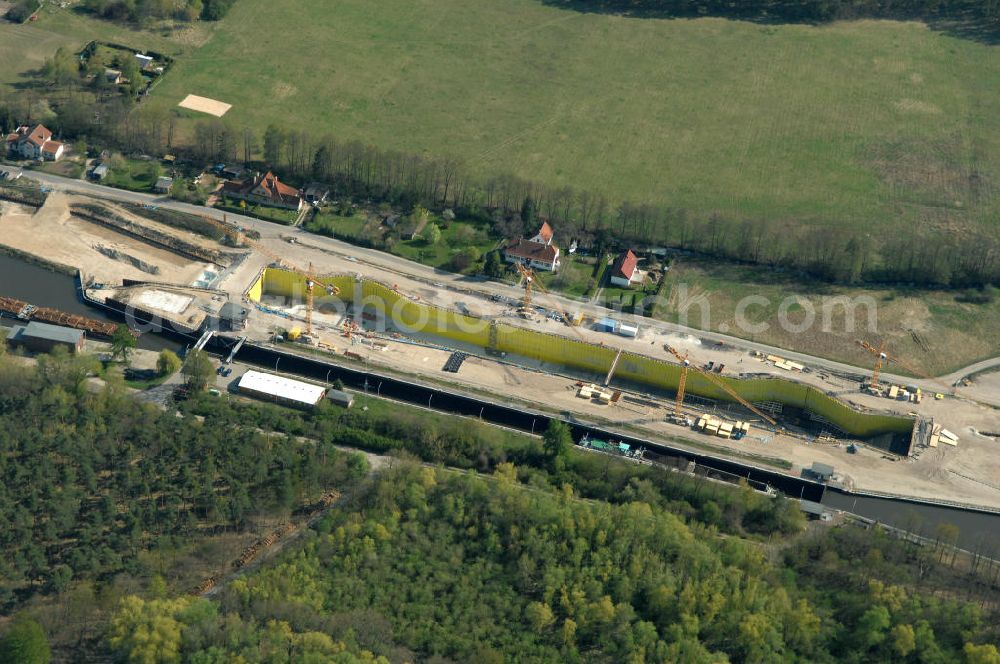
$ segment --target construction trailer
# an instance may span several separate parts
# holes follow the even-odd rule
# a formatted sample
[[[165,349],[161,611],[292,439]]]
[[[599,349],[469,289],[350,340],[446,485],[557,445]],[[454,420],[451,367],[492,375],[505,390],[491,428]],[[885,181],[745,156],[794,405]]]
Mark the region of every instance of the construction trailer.
[[[814,462],[808,472],[817,480],[826,482],[832,479],[834,474],[834,467],[828,464],[818,462]]]
[[[806,500],[799,500],[801,511],[806,514],[807,518],[825,521],[832,521],[832,512],[820,503]]]
[[[599,320],[595,323],[594,330],[612,333],[616,331],[620,323],[616,320],[611,318],[604,318]]]
[[[218,318],[220,329],[227,331],[237,331],[245,329],[247,327],[250,310],[239,303],[230,301],[224,304],[220,310]]]
[[[615,331],[619,335],[621,336],[634,338],[638,336],[639,329],[638,326],[623,323],[619,323]]]
[[[323,399],[327,391],[324,387],[272,374],[250,370],[239,379],[238,388],[240,393],[260,399],[298,408],[313,408]]]

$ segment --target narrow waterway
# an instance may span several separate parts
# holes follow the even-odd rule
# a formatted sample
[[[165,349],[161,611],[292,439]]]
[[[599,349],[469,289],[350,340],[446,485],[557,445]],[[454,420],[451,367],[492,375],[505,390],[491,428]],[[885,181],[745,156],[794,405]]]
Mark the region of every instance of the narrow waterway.
[[[900,500],[846,494],[827,489],[822,502],[827,506],[856,514],[935,540],[937,527],[942,524],[951,524],[959,528],[958,546],[970,551],[976,551],[995,559],[1000,559],[1000,514],[982,513],[959,509]]]
[[[17,258],[0,254],[0,295],[16,298],[37,306],[48,307],[98,320],[121,322],[108,316],[104,312],[85,304],[78,295],[76,278],[52,271]],[[140,348],[157,351],[167,348],[178,350],[179,344],[157,335],[145,334],[140,337],[138,344]],[[23,325],[22,321],[7,317],[1,323],[6,326]]]
[[[994,558],[1000,558],[1000,515],[976,512],[916,503],[900,500],[853,496],[827,490],[822,501],[830,507],[844,510],[931,538],[938,524],[949,523],[959,527],[959,545],[970,550],[978,550]],[[36,305],[50,307],[100,320],[119,321],[97,308],[88,306],[78,297],[76,279],[26,262],[19,259],[0,254],[0,294],[21,299]],[[148,333],[140,337],[140,347],[152,350],[167,348],[178,350],[183,345],[159,335]],[[507,359],[545,370],[545,365],[526,358],[515,357]],[[427,401],[436,409],[449,410],[446,397]],[[1,324],[10,325],[11,319],[4,319]],[[427,342],[440,341],[426,337]],[[469,351],[482,351],[469,347]],[[734,468],[741,465],[733,461]],[[588,377],[595,379],[603,378],[598,376]],[[736,468],[732,472],[742,473]]]

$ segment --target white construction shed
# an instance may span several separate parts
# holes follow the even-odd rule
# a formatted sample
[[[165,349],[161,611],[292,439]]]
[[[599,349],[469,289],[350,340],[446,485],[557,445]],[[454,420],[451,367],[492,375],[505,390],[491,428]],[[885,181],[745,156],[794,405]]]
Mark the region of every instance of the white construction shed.
[[[324,398],[326,391],[324,387],[272,374],[254,371],[249,371],[240,378],[238,386],[240,393],[265,400],[298,407],[312,408]]]

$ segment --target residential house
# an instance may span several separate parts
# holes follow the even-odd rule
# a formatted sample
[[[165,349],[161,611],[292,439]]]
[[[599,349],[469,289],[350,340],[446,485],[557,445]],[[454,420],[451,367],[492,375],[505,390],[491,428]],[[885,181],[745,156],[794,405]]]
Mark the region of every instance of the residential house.
[[[624,288],[629,288],[632,284],[642,282],[643,276],[637,266],[638,258],[630,248],[616,258],[611,268],[609,281],[612,285]]]
[[[125,80],[120,70],[112,69],[109,68],[105,70],[105,78],[108,83],[113,85],[117,85],[122,84]]]
[[[504,259],[510,263],[518,263],[537,269],[556,272],[560,264],[559,258],[560,254],[559,248],[552,243],[553,235],[552,229],[547,222],[543,223],[535,236],[528,240],[522,238],[504,248]]]
[[[153,57],[142,54],[136,53],[135,58],[137,62],[141,71],[147,71],[153,68],[154,61]]]
[[[38,124],[32,127],[22,126],[7,137],[7,143],[8,151],[23,158],[30,159],[42,159],[50,161],[58,161],[63,155],[65,148],[63,143],[53,140],[53,133],[42,125]]]
[[[553,237],[553,230],[547,222],[543,222],[535,236],[529,241],[536,243],[547,245],[551,245]]]
[[[223,166],[220,170],[220,175],[226,179],[239,180],[243,178],[247,171],[242,167],[233,165],[231,166]]]
[[[155,193],[168,194],[173,186],[173,178],[165,176],[160,176],[154,186]]]
[[[223,196],[266,206],[299,211],[306,205],[300,191],[293,187],[282,183],[271,171],[244,181],[227,181],[223,186],[221,192]]]

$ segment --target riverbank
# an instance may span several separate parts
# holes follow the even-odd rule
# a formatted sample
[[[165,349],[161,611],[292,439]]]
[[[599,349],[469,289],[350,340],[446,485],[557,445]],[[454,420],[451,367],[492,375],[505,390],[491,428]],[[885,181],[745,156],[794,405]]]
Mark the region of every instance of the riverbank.
[[[24,262],[34,266],[40,267],[46,270],[71,277],[75,277],[78,273],[78,269],[74,267],[46,259],[30,252],[24,251],[0,243],[0,256],[4,256]]]

